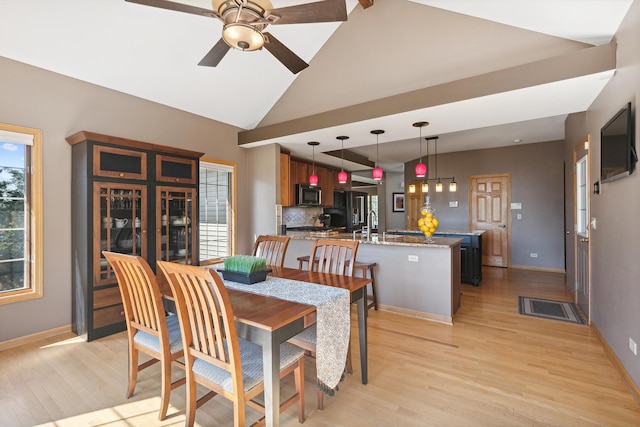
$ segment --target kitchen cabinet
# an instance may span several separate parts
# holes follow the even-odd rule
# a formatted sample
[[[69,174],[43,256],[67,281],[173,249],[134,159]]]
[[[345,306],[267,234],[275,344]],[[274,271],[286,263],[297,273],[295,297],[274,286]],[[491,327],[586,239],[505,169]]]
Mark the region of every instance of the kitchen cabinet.
[[[288,153],[280,153],[280,181],[281,203],[284,206],[296,206],[296,184],[308,184],[310,175],[313,171],[313,164],[291,158]],[[350,179],[348,184],[338,184],[337,179],[338,170],[320,165],[316,164],[315,171],[319,179],[318,185],[322,190],[322,206],[332,207],[334,202],[333,195],[333,190],[339,185],[341,189],[350,187]]]
[[[334,177],[333,170],[328,168],[316,166],[317,173],[319,177],[319,185],[322,190],[322,198],[321,202],[322,206],[328,207],[332,207],[334,203],[334,196],[333,194],[334,186],[337,181],[337,176],[334,182]]]
[[[89,341],[125,330],[123,306],[114,272],[101,251],[110,251],[142,256],[154,270],[158,259],[189,264],[198,264],[197,226],[198,184],[200,153],[88,132],[80,132],[67,138],[72,150],[72,330]]]
[[[283,206],[291,206],[295,204],[295,194],[292,200],[291,180],[290,176],[290,154],[281,151],[280,156],[280,204]]]

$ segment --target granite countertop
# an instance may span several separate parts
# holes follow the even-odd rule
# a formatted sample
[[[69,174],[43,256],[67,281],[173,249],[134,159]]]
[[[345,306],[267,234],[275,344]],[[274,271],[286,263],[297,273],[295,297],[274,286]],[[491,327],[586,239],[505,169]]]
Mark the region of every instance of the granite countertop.
[[[439,234],[444,234],[465,235],[480,235],[484,234],[486,230],[443,230],[439,229],[433,234],[436,236]],[[403,233],[421,233],[417,230],[399,229],[390,229],[392,230],[387,230],[386,234]]]
[[[433,236],[434,243],[425,243],[425,237],[421,236],[399,235],[390,235],[388,232],[381,234],[374,233],[369,240],[358,233],[354,239],[353,233],[339,233],[326,238],[352,240],[357,240],[362,244],[377,245],[404,246],[441,248],[449,248],[461,242],[461,238],[449,238]],[[289,232],[288,230],[287,235],[295,240],[316,240],[323,237],[316,236],[308,232],[297,231]]]

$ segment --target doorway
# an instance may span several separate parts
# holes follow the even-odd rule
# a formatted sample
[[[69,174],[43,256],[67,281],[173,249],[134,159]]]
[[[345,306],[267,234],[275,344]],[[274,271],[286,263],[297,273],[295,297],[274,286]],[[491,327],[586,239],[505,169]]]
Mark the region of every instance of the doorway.
[[[482,264],[487,266],[504,267],[509,267],[510,241],[509,202],[510,198],[510,174],[498,174],[494,175],[469,176],[470,224],[472,230],[485,230],[482,239]]]
[[[590,202],[589,179],[590,168],[589,155],[589,145],[590,139],[588,135],[584,140],[579,143],[574,149],[574,249],[575,247],[574,275],[576,283],[575,290],[575,301],[586,316],[589,322],[590,316],[590,261],[589,234]]]

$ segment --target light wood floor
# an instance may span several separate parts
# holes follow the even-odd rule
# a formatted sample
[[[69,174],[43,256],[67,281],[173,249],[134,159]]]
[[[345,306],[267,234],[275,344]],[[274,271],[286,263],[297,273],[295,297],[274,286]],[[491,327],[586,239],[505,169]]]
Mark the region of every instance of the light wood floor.
[[[640,426],[640,409],[590,327],[518,315],[517,295],[554,299],[571,300],[564,286],[564,276],[557,274],[486,268],[480,288],[463,285],[462,306],[455,318],[455,326],[449,326],[371,310],[369,318],[369,385],[361,385],[359,363],[354,364],[354,375],[347,377],[334,398],[325,398],[325,411],[315,410],[314,367],[307,364],[306,426]],[[86,344],[69,334],[0,352],[0,426],[170,426],[184,424],[184,387],[172,393],[168,420],[157,422],[159,372],[156,366],[142,372],[134,398],[126,400],[126,339],[123,333]],[[198,410],[196,421],[201,426],[232,425],[232,408],[224,398],[215,398]],[[282,426],[298,426],[294,407],[281,416]],[[257,419],[257,414],[248,408],[249,420]],[[353,357],[358,360],[358,347],[354,340]],[[398,283],[384,283],[379,286],[402,286]]]

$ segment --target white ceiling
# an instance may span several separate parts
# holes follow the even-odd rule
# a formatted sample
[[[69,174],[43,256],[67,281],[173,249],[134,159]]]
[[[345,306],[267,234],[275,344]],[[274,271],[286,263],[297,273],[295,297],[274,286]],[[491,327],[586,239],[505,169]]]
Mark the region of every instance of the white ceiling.
[[[0,55],[12,59],[209,118],[244,129],[254,129],[301,74],[293,75],[266,51],[248,52],[230,51],[216,68],[196,66],[199,61],[220,38],[222,26],[219,20],[129,3],[122,0],[1,0],[0,5]],[[610,74],[593,75],[376,119],[375,124],[367,121],[278,138],[278,142],[300,157],[310,157],[310,151],[303,141],[323,140],[323,152],[340,148],[336,135],[368,134],[371,129],[382,128],[388,132],[380,137],[380,162],[385,169],[398,169],[398,165],[415,157],[416,130],[406,124],[427,119],[432,124],[423,130],[423,135],[439,135],[439,152],[508,145],[518,138],[524,143],[562,139],[564,135],[564,119],[570,112],[585,111],[610,78]],[[596,45],[609,42],[633,0],[414,0],[419,4],[559,37]],[[312,60],[340,25],[347,23],[328,23],[270,26],[268,30],[312,67]],[[354,150],[375,160],[375,138],[351,145]],[[303,0],[272,0],[274,8],[307,2]],[[209,0],[179,0],[204,8],[211,8]],[[348,13],[361,7],[356,0],[346,0]],[[335,159],[325,156],[324,163],[335,164]],[[368,13],[379,5],[375,4],[370,8],[359,12]],[[380,2],[406,0],[376,0]]]

